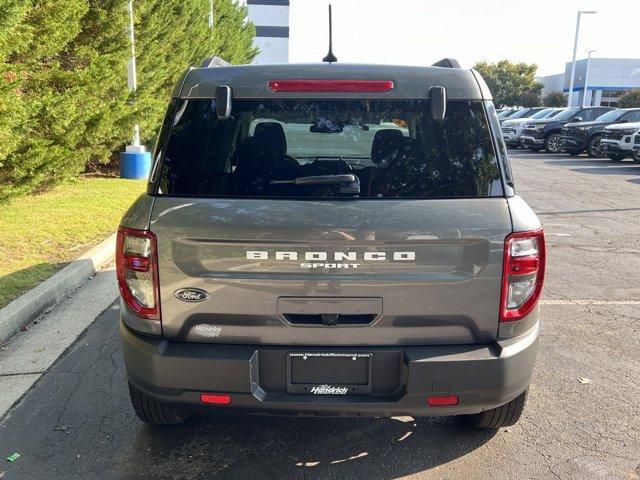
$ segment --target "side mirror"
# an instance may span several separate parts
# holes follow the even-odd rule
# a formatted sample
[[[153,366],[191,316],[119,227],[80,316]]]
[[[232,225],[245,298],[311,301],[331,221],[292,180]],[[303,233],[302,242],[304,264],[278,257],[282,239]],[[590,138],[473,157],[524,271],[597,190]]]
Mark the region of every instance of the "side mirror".
[[[441,86],[432,86],[429,91],[429,96],[431,107],[431,114],[432,118],[436,121],[441,122],[445,119],[446,111],[446,91],[445,87]]]
[[[217,116],[219,120],[224,121],[228,119],[231,115],[232,103],[232,92],[230,86],[226,85],[219,85],[216,90],[216,106]]]
[[[629,123],[629,120],[627,119],[621,119],[617,122],[620,123]]]
[[[583,118],[578,116],[573,118],[573,122],[582,122],[583,120]]]

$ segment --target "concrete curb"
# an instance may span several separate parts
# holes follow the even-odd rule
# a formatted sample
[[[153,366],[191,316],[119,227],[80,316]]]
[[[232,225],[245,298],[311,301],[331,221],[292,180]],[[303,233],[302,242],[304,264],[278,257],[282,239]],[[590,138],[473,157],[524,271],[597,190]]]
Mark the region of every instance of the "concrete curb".
[[[40,284],[22,295],[0,310],[0,342],[4,342],[20,329],[23,325],[27,324],[46,310],[59,302],[75,291],[98,270],[114,258],[116,234],[115,233],[101,243]]]

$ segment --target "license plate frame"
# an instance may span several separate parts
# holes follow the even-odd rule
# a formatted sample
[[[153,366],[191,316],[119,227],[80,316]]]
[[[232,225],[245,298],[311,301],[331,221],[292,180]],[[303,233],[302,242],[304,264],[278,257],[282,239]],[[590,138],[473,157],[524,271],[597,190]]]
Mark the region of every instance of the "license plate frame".
[[[373,353],[353,352],[288,352],[287,357],[287,392],[293,394],[306,394],[336,396],[364,394],[370,394],[372,390],[372,375]]]

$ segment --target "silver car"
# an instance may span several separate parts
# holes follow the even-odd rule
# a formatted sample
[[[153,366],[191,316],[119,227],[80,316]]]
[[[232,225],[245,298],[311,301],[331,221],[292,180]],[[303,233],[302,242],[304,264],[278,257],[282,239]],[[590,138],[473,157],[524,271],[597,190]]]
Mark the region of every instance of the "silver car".
[[[516,423],[523,409],[536,358],[539,329],[539,301],[545,272],[545,242],[541,223],[517,193],[489,89],[477,72],[458,68],[335,64],[239,66],[189,69],[175,88],[157,144],[148,189],[125,214],[118,233],[117,268],[121,297],[121,333],[132,404],[140,420],[156,425],[179,424],[193,411],[216,413],[272,413],[296,415],[423,416],[459,415],[477,427],[493,429]]]
[[[506,119],[501,125],[502,134],[505,142],[508,147],[516,148],[520,146],[520,143],[524,124],[532,120],[551,118],[565,109],[561,108],[542,108],[537,110],[532,115],[512,120]]]

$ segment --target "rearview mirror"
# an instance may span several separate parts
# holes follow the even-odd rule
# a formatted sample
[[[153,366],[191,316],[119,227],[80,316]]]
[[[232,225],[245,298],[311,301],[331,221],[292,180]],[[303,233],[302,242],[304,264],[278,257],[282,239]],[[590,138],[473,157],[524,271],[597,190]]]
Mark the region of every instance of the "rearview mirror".
[[[445,119],[446,111],[446,91],[445,87],[441,86],[434,86],[430,88],[429,95],[431,106],[431,115],[434,120],[440,122]]]
[[[224,121],[228,119],[231,115],[232,103],[232,92],[230,86],[226,85],[218,85],[216,92],[216,104],[217,116],[219,120]]]

